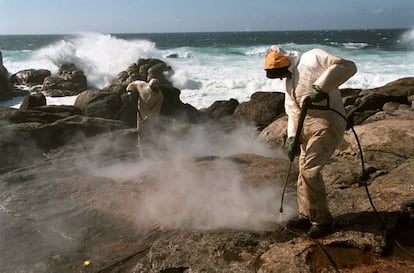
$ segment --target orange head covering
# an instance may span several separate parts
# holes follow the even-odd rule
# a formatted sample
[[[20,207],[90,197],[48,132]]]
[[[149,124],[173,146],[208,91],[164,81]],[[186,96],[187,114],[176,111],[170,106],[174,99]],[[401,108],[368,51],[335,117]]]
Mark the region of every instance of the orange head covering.
[[[266,55],[264,69],[267,70],[289,67],[291,63],[290,62],[288,58],[280,52],[271,48],[270,48]]]

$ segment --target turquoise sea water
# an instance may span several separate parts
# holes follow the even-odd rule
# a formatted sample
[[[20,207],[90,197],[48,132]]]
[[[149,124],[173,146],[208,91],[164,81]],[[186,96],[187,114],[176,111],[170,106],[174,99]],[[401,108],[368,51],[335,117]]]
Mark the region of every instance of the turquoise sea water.
[[[305,51],[316,47],[323,48],[335,54],[354,61],[358,68],[358,73],[342,87],[369,88],[381,86],[389,82],[403,77],[414,76],[414,29],[389,29],[384,30],[315,31],[263,32],[190,33],[117,34],[83,33],[68,35],[0,35],[0,49],[3,54],[4,64],[11,74],[24,69],[35,68],[43,68],[56,72],[61,63],[72,62],[86,72],[89,86],[101,88],[108,85],[117,73],[125,69],[139,58],[159,58],[171,65],[175,72],[172,80],[175,86],[182,91],[181,99],[199,108],[208,106],[216,100],[235,98],[241,102],[249,99],[251,94],[256,91],[279,91],[283,89],[280,81],[266,79],[263,69],[263,62],[266,51],[273,44],[278,44],[286,50],[294,50]],[[173,53],[178,58],[169,58]]]

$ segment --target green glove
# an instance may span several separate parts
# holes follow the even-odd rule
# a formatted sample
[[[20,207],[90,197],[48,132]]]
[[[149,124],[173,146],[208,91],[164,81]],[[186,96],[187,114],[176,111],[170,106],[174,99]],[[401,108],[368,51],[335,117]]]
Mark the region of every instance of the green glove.
[[[319,90],[316,86],[312,86],[311,95],[310,95],[312,103],[317,103],[322,101],[328,98],[328,94],[323,92],[324,91]]]
[[[294,151],[294,147],[295,137],[290,137],[288,140],[288,151],[287,149],[288,159],[289,157],[290,161],[293,161],[295,157],[296,156],[300,154],[299,149],[295,150]],[[299,148],[299,145],[298,146]]]
[[[137,99],[136,93],[133,91],[127,91],[127,95],[129,100],[132,101]]]

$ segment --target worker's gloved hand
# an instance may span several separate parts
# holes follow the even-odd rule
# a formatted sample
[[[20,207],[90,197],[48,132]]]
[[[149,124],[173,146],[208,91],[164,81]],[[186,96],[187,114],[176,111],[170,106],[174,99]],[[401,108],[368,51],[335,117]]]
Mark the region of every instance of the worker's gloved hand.
[[[138,130],[146,130],[144,129],[147,125],[147,120],[145,119],[141,119],[143,120],[139,120],[138,123]]]
[[[316,86],[312,86],[311,95],[310,95],[312,103],[318,103],[326,99],[328,99],[328,94],[323,92],[324,91],[319,90]]]
[[[295,137],[290,137],[288,140],[288,151],[287,149],[288,159],[289,157],[290,161],[293,161],[295,157],[296,156],[300,154],[299,151],[299,149],[294,150],[294,147]],[[299,148],[299,145],[298,146]]]
[[[133,101],[137,99],[137,97],[136,92],[132,91],[128,91],[127,89],[127,93],[128,99],[129,101]]]

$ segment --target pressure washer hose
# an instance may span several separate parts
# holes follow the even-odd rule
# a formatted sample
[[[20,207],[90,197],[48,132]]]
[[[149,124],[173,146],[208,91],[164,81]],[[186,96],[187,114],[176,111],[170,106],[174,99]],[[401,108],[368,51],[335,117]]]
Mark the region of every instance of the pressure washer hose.
[[[310,97],[307,97],[303,102],[301,111],[298,123],[298,126],[295,137],[295,141],[293,145],[293,150],[296,151],[299,147],[301,131],[302,131],[304,121],[306,116],[309,109],[314,110],[324,110],[333,111],[341,117],[348,123],[348,117],[347,117],[338,111],[328,106],[324,106],[316,105],[312,104]],[[378,212],[372,200],[368,187],[367,181],[369,177],[366,172],[362,147],[355,129],[351,126],[350,128],[353,133],[358,146],[360,157],[361,162],[362,174],[361,178],[367,195],[371,206],[380,222],[383,229],[386,233],[386,226],[384,221]],[[283,212],[282,203],[283,205],[283,199],[287,182],[287,180],[282,195],[282,199],[280,212]],[[290,173],[290,166],[289,171]],[[289,172],[288,175],[289,178]]]
[[[380,223],[384,233],[384,237],[387,238],[387,228],[384,220],[379,213],[375,205],[372,200],[371,195],[369,191],[367,181],[369,177],[366,171],[365,166],[364,157],[361,144],[358,136],[353,126],[349,127],[352,131],[358,146],[360,156],[362,172],[361,180],[363,183],[368,199],[373,210]],[[299,140],[303,125],[304,119],[309,109],[316,110],[326,110],[333,111],[341,117],[348,123],[348,118],[338,111],[328,106],[313,105],[309,96],[304,101],[302,107],[301,115],[300,115],[298,127],[295,138],[296,145],[299,145]],[[335,272],[339,272],[338,267],[330,256],[320,243],[315,240],[311,239],[321,250],[332,266],[334,268]],[[283,210],[282,205],[288,178],[290,173],[293,160],[291,160],[287,177],[282,195],[280,211],[282,214]],[[412,253],[401,245],[396,239],[394,242],[397,246],[411,257],[414,257]],[[287,231],[297,233],[290,230]],[[299,148],[293,145],[294,148]]]

